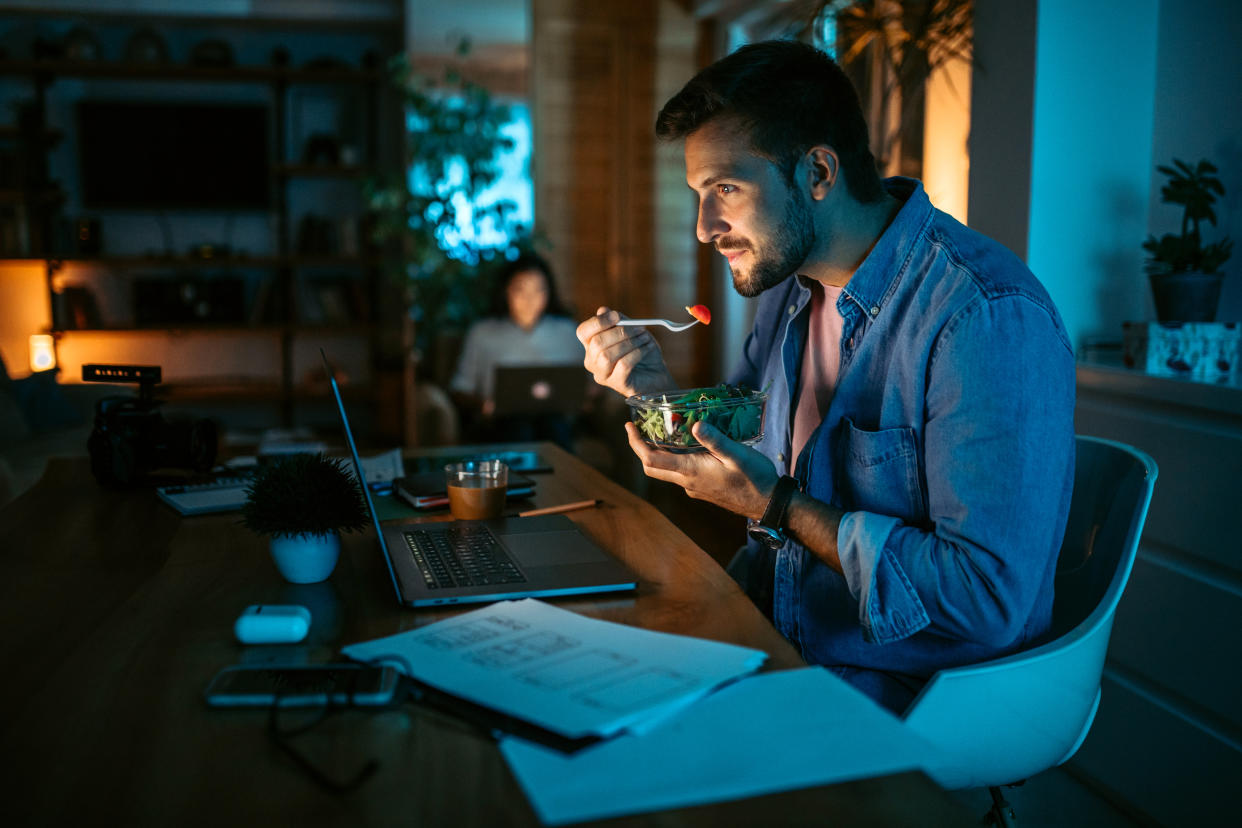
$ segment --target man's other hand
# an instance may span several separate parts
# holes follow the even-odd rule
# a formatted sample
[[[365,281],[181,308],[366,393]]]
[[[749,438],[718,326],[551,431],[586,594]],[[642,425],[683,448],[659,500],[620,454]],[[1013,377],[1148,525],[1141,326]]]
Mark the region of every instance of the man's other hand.
[[[649,477],[674,483],[682,487],[691,498],[707,501],[737,514],[757,520],[762,516],[779,475],[770,460],[758,451],[729,439],[719,430],[704,422],[694,423],[692,433],[707,451],[690,453],[673,453],[653,448],[642,437],[637,427],[631,421],[626,427],[631,448],[643,463],[644,473]]]

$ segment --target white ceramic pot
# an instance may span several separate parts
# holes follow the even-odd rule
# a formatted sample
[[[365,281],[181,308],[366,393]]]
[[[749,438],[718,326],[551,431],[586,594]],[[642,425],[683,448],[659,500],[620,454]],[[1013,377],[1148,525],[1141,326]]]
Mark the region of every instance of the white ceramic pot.
[[[302,534],[294,536],[273,537],[270,542],[271,554],[278,569],[285,579],[294,584],[305,584],[322,582],[332,574],[339,557],[340,542],[338,534],[334,532],[326,535]]]

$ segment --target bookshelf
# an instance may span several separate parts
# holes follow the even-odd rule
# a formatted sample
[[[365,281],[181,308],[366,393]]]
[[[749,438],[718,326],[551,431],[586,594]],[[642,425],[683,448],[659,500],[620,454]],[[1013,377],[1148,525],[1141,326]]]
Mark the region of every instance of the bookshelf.
[[[402,48],[400,19],[339,21],[188,18],[18,12],[0,15],[0,22],[31,33],[27,45],[10,34],[0,57],[0,258],[40,262],[45,269],[50,315],[65,384],[78,381],[77,360],[163,364],[167,391],[192,400],[252,401],[276,408],[280,425],[299,425],[299,406],[328,395],[303,367],[305,351],[327,341],[350,362],[351,393],[364,398],[378,387],[385,360],[383,330],[396,324],[384,274],[392,254],[370,244],[361,187],[371,175],[401,173],[401,104],[389,89],[385,62]],[[224,210],[194,205],[144,210],[92,207],[84,204],[74,106],[94,100],[236,102],[262,106],[267,113],[267,205],[253,210]],[[136,60],[126,49],[138,31],[152,33],[166,45],[166,60]],[[209,42],[230,58],[225,66],[194,61],[198,45]],[[72,43],[85,32],[93,45],[90,60],[75,56]]]

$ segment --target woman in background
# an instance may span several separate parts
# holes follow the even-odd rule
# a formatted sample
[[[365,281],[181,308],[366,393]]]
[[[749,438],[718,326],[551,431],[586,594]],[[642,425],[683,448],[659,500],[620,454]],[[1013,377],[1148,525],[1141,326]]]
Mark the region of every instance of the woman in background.
[[[550,440],[572,451],[572,420],[567,414],[552,412],[495,417],[496,403],[493,393],[497,365],[581,365],[584,350],[576,335],[576,324],[559,300],[549,264],[537,254],[529,253],[502,264],[495,283],[489,315],[471,325],[449,390],[462,416],[466,438],[483,441],[519,441]]]

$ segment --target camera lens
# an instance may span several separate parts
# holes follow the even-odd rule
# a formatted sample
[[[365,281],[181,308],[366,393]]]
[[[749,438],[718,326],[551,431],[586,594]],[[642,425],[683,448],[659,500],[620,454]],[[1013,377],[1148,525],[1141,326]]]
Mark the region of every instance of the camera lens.
[[[214,422],[203,419],[176,419],[162,424],[158,430],[151,459],[153,468],[172,468],[205,471],[213,466],[217,450],[217,430]]]

